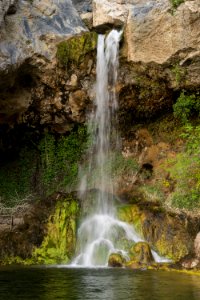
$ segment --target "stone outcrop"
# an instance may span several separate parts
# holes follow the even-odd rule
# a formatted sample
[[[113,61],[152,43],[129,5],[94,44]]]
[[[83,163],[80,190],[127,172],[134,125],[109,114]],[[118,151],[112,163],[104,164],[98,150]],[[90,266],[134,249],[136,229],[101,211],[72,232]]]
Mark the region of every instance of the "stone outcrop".
[[[200,4],[198,0],[194,1],[186,1],[179,6],[175,10],[169,0],[161,0],[141,1],[133,0],[131,1],[95,0],[93,5],[94,9],[93,14],[93,25],[98,28],[109,24],[117,26],[119,25],[124,26],[124,40],[125,44],[123,52],[128,61],[136,64],[141,63],[148,68],[148,64],[152,64],[161,65],[165,69],[165,73],[162,77],[167,79],[173,86],[173,71],[170,75],[170,63],[174,68],[174,73],[180,73],[180,81],[184,80],[183,87],[190,87],[196,85],[200,85],[199,75],[200,69],[200,37],[199,33],[200,21]],[[157,68],[157,73],[160,71]]]
[[[4,22],[6,15],[12,14],[16,12],[16,4],[17,0],[1,0],[0,3],[0,28]]]
[[[8,124],[13,127],[16,123],[27,123],[29,118],[31,125],[35,122],[42,125],[51,123],[55,121],[55,128],[60,128],[61,123],[65,123],[63,113],[60,117],[60,106],[59,102],[61,91],[60,86],[62,81],[61,72],[63,77],[67,71],[57,69],[57,45],[62,41],[87,30],[71,1],[69,0],[62,0],[58,1],[52,0],[38,1],[40,0],[28,1],[18,0],[15,10],[9,13],[9,4],[14,5],[15,1],[8,1],[6,7],[4,4],[4,11],[8,10],[4,15],[4,20],[1,24],[0,41],[0,73],[1,77],[0,84],[0,108],[1,124]],[[64,132],[71,126],[64,124]],[[54,108],[58,112],[59,116],[54,116]]]
[[[178,214],[165,211],[159,204],[147,202],[141,202],[134,205],[130,205],[119,207],[118,212],[118,216],[120,220],[130,223],[134,225],[137,232],[147,241],[150,246],[162,256],[168,257],[174,261],[178,261],[185,256],[194,252],[194,241],[196,234],[199,230],[199,219],[189,217],[183,213],[178,215]]]

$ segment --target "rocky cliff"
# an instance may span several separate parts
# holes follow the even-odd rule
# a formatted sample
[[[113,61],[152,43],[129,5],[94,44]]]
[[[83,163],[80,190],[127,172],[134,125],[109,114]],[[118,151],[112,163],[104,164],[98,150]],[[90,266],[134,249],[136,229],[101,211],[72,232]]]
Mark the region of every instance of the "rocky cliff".
[[[96,56],[97,33],[105,33],[113,27],[124,31],[120,47],[120,63],[118,84],[116,88],[119,96],[119,125],[122,136],[122,153],[114,168],[116,174],[117,194],[124,202],[137,200],[158,202],[165,207],[172,206],[196,209],[195,230],[190,237],[190,248],[187,253],[193,253],[193,240],[200,229],[198,220],[200,200],[199,157],[200,73],[200,0],[177,1],[169,0],[84,0],[7,0],[0,3],[0,165],[3,171],[0,175],[1,181],[9,175],[10,181],[23,169],[31,180],[32,191],[44,196],[48,187],[57,191],[72,182],[62,174],[72,178],[77,177],[77,165],[83,151],[82,146],[86,139],[86,135],[81,135],[79,125],[84,123],[95,98]],[[182,129],[181,116],[187,127]],[[173,109],[176,110],[178,118],[173,116]],[[7,188],[15,190],[16,186],[12,185]],[[25,155],[26,151],[28,146],[29,157]],[[0,196],[4,197],[3,187]],[[20,192],[16,189],[17,198]],[[73,158],[77,163],[73,165]],[[16,161],[20,161],[20,167]]]

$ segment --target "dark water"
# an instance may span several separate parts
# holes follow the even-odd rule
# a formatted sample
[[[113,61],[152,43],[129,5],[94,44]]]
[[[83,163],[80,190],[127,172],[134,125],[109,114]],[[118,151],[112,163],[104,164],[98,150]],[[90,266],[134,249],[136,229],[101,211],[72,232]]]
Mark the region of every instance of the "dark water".
[[[25,299],[39,299],[50,300],[54,299],[81,300],[141,300],[174,299],[187,300],[200,299],[200,277],[196,276],[169,272],[153,271],[138,271],[118,269],[79,269],[57,268],[0,268],[0,300]]]

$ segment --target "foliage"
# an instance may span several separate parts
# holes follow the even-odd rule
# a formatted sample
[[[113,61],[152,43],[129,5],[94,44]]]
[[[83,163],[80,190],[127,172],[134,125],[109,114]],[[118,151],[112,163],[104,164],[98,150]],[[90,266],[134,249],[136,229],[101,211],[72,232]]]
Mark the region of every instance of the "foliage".
[[[171,176],[176,182],[176,188],[172,196],[172,204],[177,207],[182,208],[192,209],[200,207],[200,125],[195,127],[190,124],[188,124],[185,128],[184,134],[182,134],[182,138],[186,140],[186,147],[185,152],[178,154],[175,160],[171,161],[171,166],[169,169]]]
[[[163,194],[162,190],[158,184],[154,184],[154,186],[147,185],[143,185],[139,190],[142,194],[145,200],[146,199],[148,201],[160,201],[162,202],[164,198],[164,194]]]
[[[63,136],[56,140],[54,136],[50,134],[46,134],[41,141],[39,147],[40,151],[41,163],[41,170],[40,168],[41,176],[42,189],[47,195],[57,190],[66,190],[67,187],[74,186],[77,182],[78,168],[78,164],[82,154],[87,146],[87,135],[85,127],[79,127],[78,132],[73,132],[67,136]]]
[[[0,201],[6,206],[11,207],[20,203],[22,199],[26,198],[32,194],[36,194],[40,196],[45,196],[56,191],[66,191],[71,188],[74,187],[77,181],[78,169],[78,165],[81,158],[82,154],[87,146],[87,132],[85,127],[80,127],[75,131],[71,132],[69,135],[65,135],[56,138],[55,134],[45,133],[38,143],[38,148],[25,147],[20,151],[19,156],[14,160],[0,167]]]
[[[184,124],[188,122],[189,118],[195,113],[197,113],[200,117],[200,97],[198,93],[195,95],[196,94],[187,95],[184,90],[180,95],[177,101],[173,106],[174,114],[174,116],[180,119]]]
[[[173,8],[177,8],[180,4],[184,2],[186,0],[170,0],[172,4]]]
[[[179,64],[175,64],[177,65],[174,65],[172,69],[172,73],[174,74],[175,78],[177,84],[181,83],[181,81],[183,78],[185,73],[184,69],[181,68]]]
[[[139,170],[139,166],[136,161],[132,158],[126,158],[120,153],[116,153],[110,161],[111,163],[111,172],[113,176],[113,177],[118,176],[125,174],[127,175],[130,174],[134,174]]]
[[[35,175],[36,170],[37,152],[33,149],[29,149],[26,147],[22,149],[16,161],[8,163],[0,167],[0,184],[1,182],[0,189],[1,201],[7,206],[13,207],[23,199],[32,193],[33,189],[34,173]]]

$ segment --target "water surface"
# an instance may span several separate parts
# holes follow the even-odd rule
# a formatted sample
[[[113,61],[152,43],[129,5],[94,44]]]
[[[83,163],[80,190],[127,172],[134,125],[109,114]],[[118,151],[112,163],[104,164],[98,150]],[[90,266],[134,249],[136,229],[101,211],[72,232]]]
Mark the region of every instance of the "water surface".
[[[160,299],[179,300],[200,300],[200,277],[196,276],[170,272],[156,271],[139,271],[119,269],[101,269],[57,268],[31,267],[18,268],[11,267],[0,269],[0,300],[29,299],[38,299],[51,300],[55,299],[78,300],[156,300]]]

